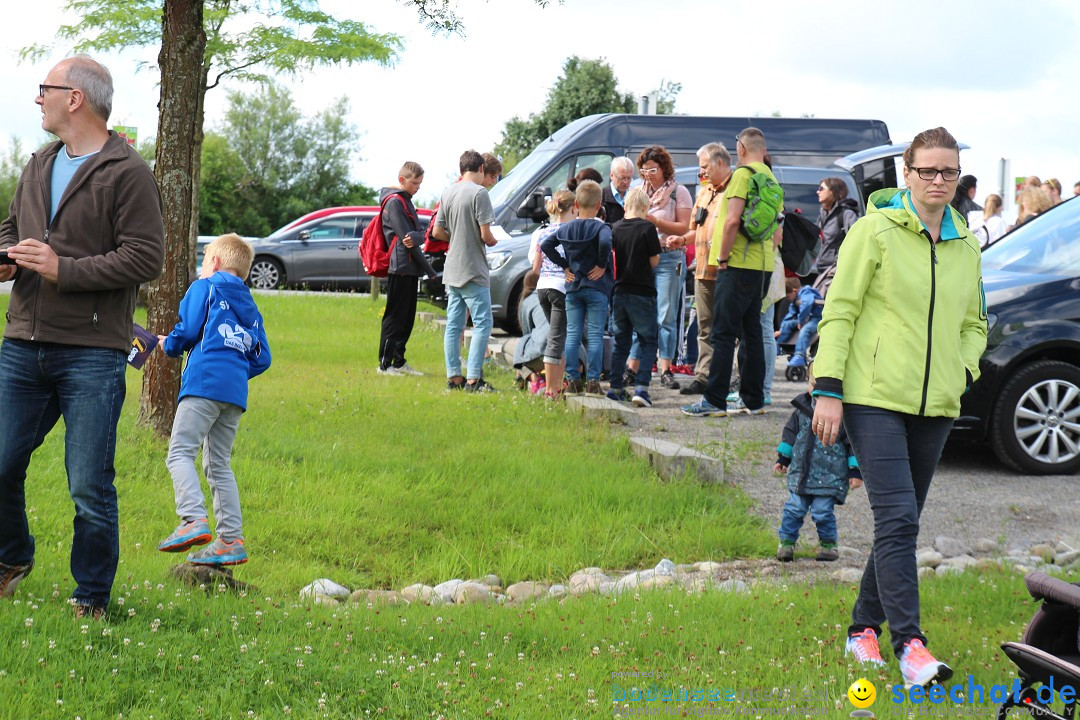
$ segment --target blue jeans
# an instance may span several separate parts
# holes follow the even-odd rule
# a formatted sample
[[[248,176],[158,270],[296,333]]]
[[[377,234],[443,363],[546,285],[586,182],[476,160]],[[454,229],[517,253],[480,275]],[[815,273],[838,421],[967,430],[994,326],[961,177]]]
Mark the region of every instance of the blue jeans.
[[[813,341],[817,334],[817,329],[821,318],[812,318],[799,330],[796,320],[786,320],[782,322],[779,335],[776,340],[780,343],[788,343],[797,330],[798,333],[794,353],[806,357]]]
[[[726,408],[732,369],[734,362],[736,341],[741,339],[746,359],[740,366],[740,396],[747,408],[757,409],[763,407],[765,363],[763,350],[761,310],[764,292],[767,288],[771,272],[733,268],[719,271],[715,284],[711,343],[713,350],[707,386],[704,396],[709,403],[717,407]]]
[[[658,357],[669,360],[675,359],[679,344],[678,315],[680,307],[680,299],[686,272],[685,251],[675,251],[660,254],[658,265],[653,269],[657,293]],[[635,337],[630,356],[638,360],[642,358],[639,342]]]
[[[761,315],[761,324],[763,340],[764,366],[763,393],[765,397],[771,399],[777,353],[777,345],[774,333],[774,316],[776,305],[771,303]]]
[[[33,560],[35,547],[26,516],[25,483],[31,456],[62,415],[65,426],[65,464],[70,494],[75,504],[70,568],[76,587],[72,597],[82,604],[104,606],[108,604],[119,558],[118,512],[114,464],[116,429],[125,395],[126,353],[113,349],[80,347],[6,339],[0,347],[0,476],[0,561],[8,565],[26,565]]]
[[[838,537],[836,519],[834,511],[835,500],[832,496],[818,495],[801,495],[793,491],[789,491],[789,497],[783,508],[783,513],[778,535],[781,541],[796,542],[806,514],[810,513],[817,529],[818,538],[821,543],[835,544]]]
[[[608,313],[608,300],[606,294],[593,288],[584,287],[566,294],[567,335],[565,352],[566,360],[566,374],[572,380],[580,380],[579,353],[583,332],[586,338],[587,350],[587,380],[599,380],[603,365],[603,332]]]
[[[920,606],[915,552],[921,513],[937,463],[953,423],[953,418],[916,416],[869,406],[845,404],[843,422],[860,468],[874,517],[874,543],[863,575],[848,634],[872,628],[880,635],[882,625],[888,621],[893,652],[899,657],[905,643],[914,638],[927,642],[920,628]]]
[[[473,333],[470,341],[467,365],[467,380],[481,379],[484,359],[492,329],[492,313],[489,287],[470,282],[460,287],[447,287],[447,321],[444,337],[444,354],[448,379],[461,376],[460,339],[466,324],[466,308],[471,315],[473,323]]]
[[[612,389],[617,389],[623,386],[623,377],[634,336],[636,335],[640,350],[640,363],[635,378],[635,387],[647,388],[651,379],[652,366],[656,359],[658,330],[656,302],[655,296],[649,296],[619,293],[614,295],[613,303],[614,317],[614,347],[610,377]]]

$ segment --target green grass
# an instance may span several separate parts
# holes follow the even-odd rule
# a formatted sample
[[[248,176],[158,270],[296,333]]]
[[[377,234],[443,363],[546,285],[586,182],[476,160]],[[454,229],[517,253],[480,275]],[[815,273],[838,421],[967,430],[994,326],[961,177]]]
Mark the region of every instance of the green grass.
[[[323,608],[298,601],[298,588],[324,575],[351,587],[388,587],[497,573],[508,583],[523,579],[561,580],[580,567],[631,568],[652,566],[663,556],[679,562],[770,555],[773,532],[748,512],[748,500],[733,488],[700,486],[690,478],[662,483],[611,430],[510,390],[489,397],[443,393],[441,333],[419,324],[410,346],[410,362],[432,374],[420,379],[381,377],[374,373],[380,305],[359,297],[259,296],[275,357],[270,373],[252,382],[250,409],[243,419],[234,455],[251,561],[235,574],[260,589],[245,596],[183,587],[166,572],[178,560],[153,549],[176,523],[163,442],[134,424],[140,376],[132,371],[117,458],[121,524],[121,562],[112,606],[104,624],[76,622],[64,601],[72,589],[68,566],[72,508],[64,479],[61,432],[55,432],[34,456],[26,491],[39,564],[12,600],[0,602],[0,718],[235,718],[322,717],[569,718],[611,716],[615,671],[660,670],[666,687],[746,689],[801,686],[827,690],[835,718],[851,712],[843,693],[859,673],[842,660],[842,637],[854,595],[853,587],[756,585],[750,594],[655,592],[616,599],[593,597],[523,607]],[[1017,639],[1032,611],[1017,574],[968,575],[924,582],[924,622],[938,654],[987,684],[1010,678],[998,643]],[[871,675],[881,697],[898,674],[894,662],[886,673]],[[497,386],[510,388],[507,375],[494,376]]]

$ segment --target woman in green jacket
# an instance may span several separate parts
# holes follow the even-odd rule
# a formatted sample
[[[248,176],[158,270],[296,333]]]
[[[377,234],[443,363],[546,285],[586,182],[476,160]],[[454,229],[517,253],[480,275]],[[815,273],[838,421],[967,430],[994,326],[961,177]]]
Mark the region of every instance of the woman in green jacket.
[[[843,422],[861,469],[875,519],[875,539],[853,611],[846,648],[860,662],[883,666],[877,639],[886,621],[906,687],[949,679],[953,671],[929,653],[920,625],[918,580],[915,556],[920,514],[944,443],[959,412],[960,396],[977,377],[987,335],[979,243],[950,205],[960,173],[957,141],[942,127],[918,134],[904,154],[906,189],[884,189],[871,194],[868,214],[853,226],[841,248],[835,278],[826,299],[815,366],[817,377],[814,431],[825,445],[833,444]]]

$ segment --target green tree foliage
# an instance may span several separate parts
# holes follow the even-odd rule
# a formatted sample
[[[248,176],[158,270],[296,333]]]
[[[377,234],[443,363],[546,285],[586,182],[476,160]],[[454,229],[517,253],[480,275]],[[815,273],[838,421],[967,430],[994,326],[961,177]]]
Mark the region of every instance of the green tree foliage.
[[[20,175],[29,157],[29,153],[24,150],[21,142],[17,137],[11,136],[8,148],[0,156],[0,215],[6,217],[17,187]]]
[[[374,199],[376,191],[349,180],[349,169],[359,138],[358,130],[348,121],[349,105],[346,98],[340,98],[328,108],[307,119],[298,111],[288,90],[276,84],[269,84],[256,94],[230,93],[223,125],[215,132],[208,132],[204,139],[200,177],[201,197],[199,233],[210,235],[231,232],[252,236],[263,236],[301,215],[321,207],[366,203]]]
[[[588,60],[573,55],[564,63],[563,74],[549,90],[545,107],[539,114],[531,114],[526,120],[516,116],[506,123],[501,141],[495,146],[495,152],[503,159],[504,171],[508,171],[545,139],[565,125],[584,116],[601,113],[620,113],[633,112],[636,108],[636,102],[632,93],[619,91],[616,77],[611,66],[602,59]],[[674,113],[675,101],[682,84],[664,80],[657,92],[659,114]]]

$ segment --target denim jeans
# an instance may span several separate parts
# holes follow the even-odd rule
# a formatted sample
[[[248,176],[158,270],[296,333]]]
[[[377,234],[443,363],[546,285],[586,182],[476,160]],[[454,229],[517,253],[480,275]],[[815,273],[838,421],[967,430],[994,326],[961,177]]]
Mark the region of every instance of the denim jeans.
[[[761,311],[764,292],[768,285],[770,272],[737,268],[729,268],[718,273],[715,285],[714,310],[711,344],[714,349],[704,398],[715,407],[726,408],[726,398],[729,391],[736,341],[741,340],[745,350],[745,361],[740,367],[740,397],[748,408],[756,409],[764,406],[764,383],[765,365],[763,349]]]
[[[834,511],[835,500],[832,496],[820,495],[801,495],[793,491],[789,491],[789,497],[784,506],[780,528],[778,533],[780,540],[795,543],[798,539],[800,530],[803,524],[805,516],[809,511],[816,527],[820,543],[836,543],[838,538],[836,519]]]
[[[231,468],[231,452],[243,410],[238,405],[194,396],[186,396],[180,400],[174,419],[166,463],[173,482],[177,516],[182,520],[206,518],[207,513],[199,477],[194,464],[201,445],[203,452],[203,469],[212,495],[217,536],[229,542],[243,538],[241,506],[236,478]]]
[[[119,558],[118,513],[114,463],[117,424],[125,395],[126,353],[114,349],[81,347],[7,339],[0,346],[0,397],[3,401],[0,422],[0,560],[8,565],[25,565],[33,560],[35,547],[26,516],[25,483],[31,456],[62,415],[65,426],[65,462],[69,491],[75,505],[70,568],[76,587],[72,596],[82,604],[104,606],[108,604]]]
[[[658,357],[670,360],[675,359],[679,344],[678,321],[681,294],[685,279],[686,263],[685,251],[673,251],[660,254],[658,264],[654,269],[654,274],[657,293]],[[642,357],[639,342],[635,337],[630,356],[639,361]]]
[[[760,316],[763,341],[764,364],[763,393],[766,398],[771,399],[771,393],[773,385],[777,353],[777,345],[774,333],[774,316],[776,305],[771,303]]]
[[[610,373],[611,387],[617,389],[622,387],[623,377],[634,336],[636,335],[641,353],[641,360],[635,378],[635,387],[647,388],[650,382],[652,367],[656,358],[658,329],[656,305],[658,300],[653,296],[616,293],[613,300],[614,322],[614,348]]]
[[[915,554],[921,513],[937,463],[953,423],[953,418],[915,416],[874,407],[845,404],[843,422],[860,468],[874,517],[874,543],[864,571],[848,634],[872,628],[880,635],[882,625],[888,621],[893,652],[899,657],[905,643],[913,638],[926,639],[921,631],[918,580]]]
[[[572,380],[580,380],[579,355],[583,332],[586,338],[587,350],[587,380],[599,380],[603,365],[603,332],[608,313],[608,299],[605,293],[593,288],[584,287],[566,294],[567,335],[565,352],[566,362],[566,375]]]
[[[817,329],[821,318],[812,318],[799,330],[796,320],[785,320],[781,325],[780,334],[777,338],[778,343],[788,343],[793,335],[798,331],[794,353],[806,357],[813,341],[817,334]]]
[[[481,379],[484,359],[492,329],[492,313],[489,287],[470,282],[460,287],[446,287],[447,295],[447,321],[444,337],[444,352],[446,368],[448,378],[461,376],[460,338],[466,324],[466,308],[472,317],[473,331],[469,346],[469,353],[467,363],[467,380]]]

